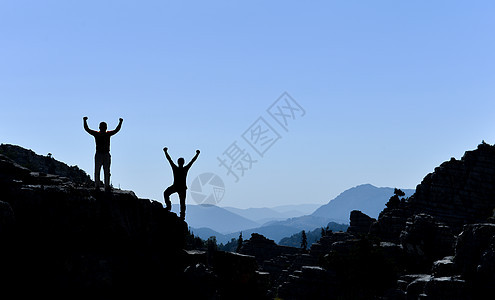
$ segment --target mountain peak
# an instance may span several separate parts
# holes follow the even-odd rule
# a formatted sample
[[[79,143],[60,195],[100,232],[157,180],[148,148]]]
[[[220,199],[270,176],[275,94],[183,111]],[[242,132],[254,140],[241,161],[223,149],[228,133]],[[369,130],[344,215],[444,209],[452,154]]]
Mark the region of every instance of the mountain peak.
[[[349,223],[349,216],[351,211],[355,210],[359,210],[370,216],[370,217],[377,218],[380,212],[384,209],[387,202],[393,194],[395,188],[387,187],[377,187],[371,184],[367,183],[356,186],[345,191],[340,194],[335,198],[329,201],[329,203],[322,206],[315,211],[312,215],[315,216],[326,217],[334,220],[338,222]],[[403,189],[407,197],[413,195],[416,190],[409,189]]]

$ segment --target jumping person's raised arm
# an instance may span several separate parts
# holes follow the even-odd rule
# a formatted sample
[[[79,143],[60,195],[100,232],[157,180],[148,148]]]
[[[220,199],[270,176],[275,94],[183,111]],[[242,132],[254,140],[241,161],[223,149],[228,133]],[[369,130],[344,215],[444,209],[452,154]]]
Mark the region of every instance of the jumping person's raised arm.
[[[123,120],[123,118],[119,118],[119,122],[117,126],[117,127],[112,131],[107,132],[111,135],[113,135],[119,132],[121,128]]]
[[[165,147],[163,149],[165,153],[165,155],[171,166],[175,166],[175,164],[168,153],[168,149],[169,148]]]
[[[83,117],[83,124],[85,131],[87,131],[89,134],[94,135],[98,132],[97,131],[91,130],[88,126],[87,121],[88,117],[84,116],[86,117]]]
[[[191,160],[186,166],[186,168],[190,168],[192,165],[197,159],[200,153],[200,150],[196,150],[196,154],[195,155]]]

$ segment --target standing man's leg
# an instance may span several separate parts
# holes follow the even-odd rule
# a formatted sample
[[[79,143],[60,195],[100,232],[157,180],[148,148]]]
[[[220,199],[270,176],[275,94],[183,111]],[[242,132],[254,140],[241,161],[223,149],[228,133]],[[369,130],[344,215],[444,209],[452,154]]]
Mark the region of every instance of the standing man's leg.
[[[164,192],[164,200],[166,205],[166,209],[170,211],[171,210],[171,206],[170,195],[177,191],[175,191],[175,187],[172,185],[173,186],[169,186]]]
[[[186,202],[185,204],[186,196],[186,190],[181,190],[183,191],[179,191],[178,193],[180,201],[180,218],[185,221]]]
[[[94,174],[95,188],[99,188],[100,184],[100,171],[103,164],[103,160],[101,154],[97,152],[95,155],[95,167]]]
[[[110,178],[111,174],[110,173],[111,157],[110,153],[105,153],[103,157],[103,162],[104,178],[105,190],[110,190]]]

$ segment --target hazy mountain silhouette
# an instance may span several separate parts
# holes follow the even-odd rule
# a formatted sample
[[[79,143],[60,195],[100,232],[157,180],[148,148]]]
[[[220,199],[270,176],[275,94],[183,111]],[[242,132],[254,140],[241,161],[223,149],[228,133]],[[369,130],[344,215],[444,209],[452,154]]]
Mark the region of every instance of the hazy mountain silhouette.
[[[291,218],[281,221],[273,221],[263,224],[263,227],[276,225],[287,226],[299,229],[300,230],[312,230],[312,229],[326,226],[330,222],[334,220],[326,217],[309,215],[305,215],[298,217]]]
[[[322,205],[318,204],[300,204],[298,205],[284,205],[272,207],[254,208],[250,208],[244,209],[232,207],[223,207],[223,208],[260,224],[264,224],[271,221],[284,220],[290,218],[297,217],[310,214],[316,209]]]
[[[217,206],[211,205],[187,205],[187,216],[186,220],[191,228],[199,228],[206,227],[214,231],[224,234],[240,231],[251,228],[259,227],[261,224],[248,219]],[[172,211],[176,212],[179,211],[179,204],[172,204]]]
[[[234,232],[227,234],[220,234],[208,228],[191,228],[191,230],[195,236],[197,236],[203,239],[207,239],[212,236],[215,236],[218,243],[225,243],[229,241],[233,238],[238,238],[241,231],[244,236],[249,237],[253,233],[257,233],[262,235],[277,242],[283,238],[290,236],[297,233],[301,231],[301,229],[294,227],[282,225],[273,225],[258,227]]]
[[[323,205],[311,214],[312,216],[329,218],[337,222],[349,223],[349,215],[352,210],[359,210],[364,213],[373,218],[377,218],[380,212],[384,209],[387,202],[393,194],[395,188],[385,187],[376,187],[370,184],[363,184],[347,190],[343,192],[327,204]],[[416,191],[413,189],[402,189],[406,197],[411,196]]]
[[[385,187],[376,187],[370,184],[363,184],[344,191],[330,202],[315,209],[316,204],[289,205],[270,208],[259,208],[241,209],[230,207],[220,207],[212,206],[199,209],[189,206],[194,212],[194,216],[189,223],[194,234],[204,239],[214,235],[219,243],[226,243],[232,238],[237,238],[241,230],[246,237],[253,233],[259,233],[272,240],[279,241],[283,238],[297,234],[304,230],[309,231],[325,227],[331,222],[338,224],[349,224],[349,215],[352,210],[359,210],[374,218],[385,208],[385,204],[393,194],[395,188]],[[407,197],[413,194],[415,190],[411,189],[403,189]],[[290,217],[277,220],[281,216],[288,215],[293,213],[297,214]],[[300,211],[307,211],[307,215],[296,215],[303,213]],[[210,215],[210,211],[215,211],[215,215]],[[264,220],[271,220],[271,221],[260,224]],[[229,220],[223,220],[224,216]]]

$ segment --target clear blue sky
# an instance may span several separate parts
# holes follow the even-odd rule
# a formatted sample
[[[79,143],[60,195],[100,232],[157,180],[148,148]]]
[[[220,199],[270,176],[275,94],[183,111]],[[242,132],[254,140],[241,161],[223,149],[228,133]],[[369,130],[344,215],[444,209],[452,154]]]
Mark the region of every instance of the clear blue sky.
[[[96,129],[100,121],[106,121],[111,129],[124,117],[122,131],[112,138],[112,181],[115,186],[135,191],[138,196],[162,201],[162,192],[172,181],[172,174],[161,149],[167,145],[174,160],[180,155],[189,160],[197,149],[203,150],[188,179],[205,172],[217,173],[225,181],[226,193],[220,206],[255,207],[305,203],[325,203],[347,188],[366,183],[382,186],[413,188],[440,163],[453,157],[460,158],[466,150],[473,149],[482,141],[495,143],[495,60],[495,5],[493,1],[180,1],[174,3],[162,1],[19,1],[0,1],[0,142],[20,145],[41,154],[52,153],[55,158],[93,173],[94,140],[82,129],[82,116],[89,116],[89,126]],[[265,110],[286,90],[306,111],[304,117],[294,120],[288,132],[272,124],[282,137],[261,158],[244,144],[241,136],[260,116],[271,122]],[[236,184],[216,160],[236,140],[258,161]]]

